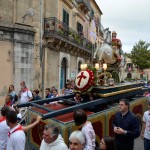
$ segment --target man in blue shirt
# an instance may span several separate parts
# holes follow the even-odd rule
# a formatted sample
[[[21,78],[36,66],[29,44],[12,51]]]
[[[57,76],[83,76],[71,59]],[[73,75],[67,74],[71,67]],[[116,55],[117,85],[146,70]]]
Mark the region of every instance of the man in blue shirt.
[[[138,119],[133,113],[129,111],[129,101],[126,99],[121,99],[119,103],[118,109],[119,107],[119,112],[116,113],[115,116],[113,123],[113,127],[115,135],[115,144],[116,150],[133,150],[134,148],[134,139],[138,137],[140,134],[140,123]]]
[[[53,94],[51,92],[50,88],[46,88],[45,91],[45,96],[46,94],[45,98],[52,98]]]

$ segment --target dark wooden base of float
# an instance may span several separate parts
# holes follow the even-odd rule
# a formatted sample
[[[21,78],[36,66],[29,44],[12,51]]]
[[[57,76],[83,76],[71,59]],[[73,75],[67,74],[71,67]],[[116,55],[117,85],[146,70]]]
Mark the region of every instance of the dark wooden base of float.
[[[124,84],[120,84],[112,86],[97,86],[93,87],[92,92],[96,93],[101,97],[106,97],[115,95],[124,93],[133,91],[138,90],[143,88],[141,87],[143,87],[141,83],[122,83]]]

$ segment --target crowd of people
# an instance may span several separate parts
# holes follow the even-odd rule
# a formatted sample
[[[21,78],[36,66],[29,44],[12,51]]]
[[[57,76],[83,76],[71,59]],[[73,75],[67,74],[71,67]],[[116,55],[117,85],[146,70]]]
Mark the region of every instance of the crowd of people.
[[[115,115],[112,126],[114,133],[114,137],[106,136],[102,137],[100,143],[96,143],[96,135],[93,127],[91,122],[87,120],[87,115],[85,111],[81,109],[75,110],[73,116],[74,122],[76,126],[80,126],[82,130],[77,130],[72,132],[69,137],[69,146],[65,144],[63,137],[61,136],[59,128],[53,124],[45,125],[43,133],[43,140],[41,141],[40,150],[69,150],[67,149],[74,150],[134,150],[134,139],[140,136],[140,123],[138,119],[129,109],[129,100],[124,98],[119,101],[118,107],[118,111]],[[16,93],[13,85],[9,86],[8,94],[6,95],[4,107],[1,109],[0,126],[0,150],[25,150],[26,137],[25,132],[31,129],[39,123],[43,119],[38,115],[36,121],[28,125],[24,126],[18,123],[18,118],[19,112],[17,108],[16,110],[15,104],[18,98],[20,103],[24,103],[29,101],[42,99],[39,95],[39,90],[33,90],[33,92],[29,91],[24,81],[20,82],[21,89],[18,95]],[[143,124],[141,132],[141,136],[144,140],[144,150],[148,150],[150,146],[150,121],[149,117],[150,113],[150,102],[148,102],[148,106],[149,110],[144,113],[143,118]],[[59,96],[57,89],[53,86],[52,88],[45,88],[45,98],[51,98]],[[69,81],[61,95],[65,95],[72,94],[73,90]],[[83,102],[86,98],[82,97],[80,92],[77,92],[73,100],[77,102]],[[96,99],[94,93],[90,93],[89,100]]]
[[[129,111],[129,101],[126,99],[120,99],[118,107],[119,111],[115,115],[112,126],[114,130],[114,138],[109,136],[105,136],[101,139],[100,143],[96,146],[96,137],[94,129],[91,122],[87,120],[87,115],[85,111],[81,109],[75,110],[73,116],[74,121],[76,126],[80,126],[82,130],[77,130],[72,132],[69,137],[69,149],[72,150],[133,150],[134,146],[134,139],[140,135],[140,123],[138,119],[134,114]],[[37,120],[31,124],[27,126],[23,126],[19,124],[17,118],[17,114],[12,107],[5,106],[1,109],[0,126],[0,150],[24,150],[25,148],[26,136],[24,132],[29,130],[39,123],[41,121],[41,117],[37,115]],[[44,126],[43,136],[43,140],[41,141],[40,150],[57,150],[55,149],[64,150],[68,150],[68,146],[66,145],[62,136],[61,136],[59,128],[53,124],[48,124]],[[150,101],[148,104],[149,110],[144,113],[143,120],[143,127],[141,133],[141,137],[144,138],[144,150],[149,150],[149,132],[150,134],[149,125]]]
[[[14,85],[10,85],[8,89],[8,92],[5,98],[5,105],[7,106],[11,106],[16,103],[16,102],[21,104],[26,102],[38,100],[42,99],[40,95],[40,91],[37,89],[36,89],[32,91],[29,90],[26,85],[25,81],[21,81],[20,84],[20,90],[18,94],[15,90],[15,86]],[[49,87],[45,89],[45,98],[52,98],[65,95],[72,94],[74,89],[75,89],[75,87],[74,80],[67,80],[66,85],[65,83],[65,87],[60,90],[59,90],[54,86],[53,85],[50,89]]]

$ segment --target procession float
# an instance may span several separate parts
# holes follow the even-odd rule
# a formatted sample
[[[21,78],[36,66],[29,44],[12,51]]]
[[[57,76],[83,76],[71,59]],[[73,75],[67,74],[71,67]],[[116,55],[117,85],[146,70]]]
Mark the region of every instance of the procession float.
[[[130,110],[137,115],[138,118],[141,119],[144,111],[146,110],[147,98],[143,96],[143,93],[150,89],[144,88],[142,82],[131,82],[133,83],[125,82],[121,82],[121,69],[125,64],[125,59],[121,52],[121,41],[113,35],[111,40],[111,33],[107,27],[104,31],[104,42],[102,46],[96,49],[93,60],[91,64],[81,64],[81,70],[78,74],[75,79],[76,88],[73,94],[62,96],[57,97],[49,99],[44,99],[30,102],[23,104],[18,105],[18,107],[27,107],[27,123],[32,123],[35,119],[37,114],[42,116],[42,121],[36,126],[32,130],[28,131],[28,141],[33,150],[38,150],[42,139],[43,129],[45,124],[52,123],[58,126],[60,130],[62,136],[67,144],[69,144],[69,135],[75,130],[81,128],[76,126],[73,120],[73,114],[74,110],[79,109],[84,109],[88,115],[88,119],[92,122],[96,135],[96,140],[99,144],[101,138],[105,135],[113,136],[112,123],[115,114],[117,110],[117,104],[120,98],[128,98],[130,101]],[[85,102],[78,102],[74,101],[74,97],[77,92],[81,94],[83,99],[88,99],[89,96],[93,95],[96,97]],[[114,31],[112,34],[116,34]]]

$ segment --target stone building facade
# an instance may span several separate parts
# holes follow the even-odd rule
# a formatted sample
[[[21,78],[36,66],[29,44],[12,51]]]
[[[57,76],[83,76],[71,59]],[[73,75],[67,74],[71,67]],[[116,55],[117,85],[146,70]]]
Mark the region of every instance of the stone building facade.
[[[137,79],[141,79],[141,75],[140,77],[141,74],[139,70],[135,67],[130,58],[126,57],[126,63],[124,67],[123,69],[122,67],[122,80],[126,80],[126,79],[130,81],[130,79],[137,80]]]
[[[28,88],[32,90],[35,89],[44,89],[53,85],[60,89],[65,86],[66,79],[74,79],[77,73],[79,72],[81,63],[91,63],[92,55],[95,48],[99,43],[102,43],[102,38],[103,34],[101,26],[101,18],[102,12],[94,0],[42,0],[38,1],[32,0],[12,0],[0,0],[0,49],[1,53],[0,66],[1,71],[0,78],[0,98],[3,98],[7,92],[9,84],[14,84],[17,92],[20,88],[19,82],[23,79],[26,83]],[[92,23],[93,20],[95,26],[94,33],[96,36],[95,42],[91,39],[93,34]],[[42,40],[42,46],[40,45]]]

